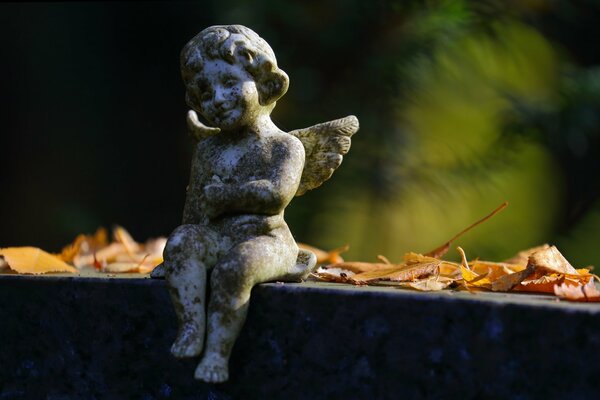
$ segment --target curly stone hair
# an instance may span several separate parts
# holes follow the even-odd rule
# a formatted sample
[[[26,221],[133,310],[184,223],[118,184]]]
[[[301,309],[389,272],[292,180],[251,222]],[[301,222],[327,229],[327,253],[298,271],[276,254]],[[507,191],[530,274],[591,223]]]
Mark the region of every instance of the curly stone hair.
[[[181,71],[186,90],[186,101],[192,107],[199,102],[195,88],[195,77],[202,69],[204,63],[208,60],[222,60],[230,64],[240,63],[245,69],[256,81],[259,94],[259,101],[261,105],[271,105],[286,93],[289,85],[289,79],[286,73],[278,67],[274,52],[266,41],[249,28],[239,25],[223,25],[206,28],[189,41],[184,47],[181,53]]]

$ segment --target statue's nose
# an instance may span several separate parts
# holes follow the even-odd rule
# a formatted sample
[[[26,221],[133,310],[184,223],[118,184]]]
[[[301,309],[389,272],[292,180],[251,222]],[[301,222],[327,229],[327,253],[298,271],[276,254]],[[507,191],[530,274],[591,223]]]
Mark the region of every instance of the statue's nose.
[[[223,104],[226,100],[226,98],[223,90],[219,89],[217,89],[215,90],[214,101],[215,105],[219,106]]]

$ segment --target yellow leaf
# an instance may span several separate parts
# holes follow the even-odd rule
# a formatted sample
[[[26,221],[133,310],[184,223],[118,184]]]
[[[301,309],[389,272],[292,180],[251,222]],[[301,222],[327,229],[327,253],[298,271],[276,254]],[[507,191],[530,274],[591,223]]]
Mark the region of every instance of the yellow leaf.
[[[469,265],[471,269],[479,274],[487,274],[490,281],[494,281],[503,276],[522,271],[526,268],[526,264],[522,265],[484,261],[478,261],[472,261]]]
[[[438,259],[430,256],[420,254],[418,253],[411,252],[404,254],[403,258],[405,263],[409,264],[428,263],[440,261]]]
[[[98,228],[94,235],[88,235],[82,234],[78,235],[72,243],[64,247],[58,257],[63,261],[72,263],[76,257],[80,256],[84,252],[93,252],[98,249],[105,247],[108,243],[106,230],[103,228]]]
[[[67,264],[56,256],[50,254],[38,248],[32,247],[13,247],[0,249],[0,254],[8,264],[11,269],[22,274],[41,274],[51,272],[65,272],[78,273],[77,269]]]

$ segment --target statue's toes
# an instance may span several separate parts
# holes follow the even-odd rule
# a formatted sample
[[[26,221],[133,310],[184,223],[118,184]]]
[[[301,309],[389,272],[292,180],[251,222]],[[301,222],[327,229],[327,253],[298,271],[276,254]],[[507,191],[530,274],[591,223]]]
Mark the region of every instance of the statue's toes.
[[[228,368],[226,364],[218,363],[211,363],[202,361],[198,366],[195,372],[195,379],[203,381],[209,383],[219,383],[224,382],[228,380]]]
[[[197,357],[202,353],[203,347],[203,334],[197,328],[185,327],[181,329],[180,333],[171,348],[172,355],[178,358],[186,358]]]
[[[150,274],[151,279],[165,279],[166,275],[166,268],[164,263],[161,263],[154,268]]]

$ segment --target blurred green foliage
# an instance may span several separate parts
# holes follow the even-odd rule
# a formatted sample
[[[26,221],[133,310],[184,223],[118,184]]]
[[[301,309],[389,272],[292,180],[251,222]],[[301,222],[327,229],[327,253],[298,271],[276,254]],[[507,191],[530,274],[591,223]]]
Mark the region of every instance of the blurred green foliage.
[[[2,188],[0,245],[37,245],[54,250],[80,232],[93,231],[97,225],[123,224],[139,238],[167,234],[179,223],[191,152],[184,125],[185,105],[178,69],[178,53],[185,42],[205,26],[234,22],[251,27],[270,43],[291,80],[290,89],[274,111],[274,119],[282,129],[290,130],[354,113],[362,126],[341,168],[324,186],[293,201],[286,216],[298,240],[328,248],[350,243],[349,259],[373,260],[378,253],[397,261],[405,251],[428,251],[508,199],[510,207],[460,240],[469,257],[503,259],[522,249],[545,242],[556,243],[575,264],[600,264],[600,256],[593,247],[600,233],[598,158],[600,85],[597,19],[600,9],[597,1],[530,0],[340,1],[208,0],[199,2],[0,4],[0,36],[5,54],[1,67],[3,104]]]

